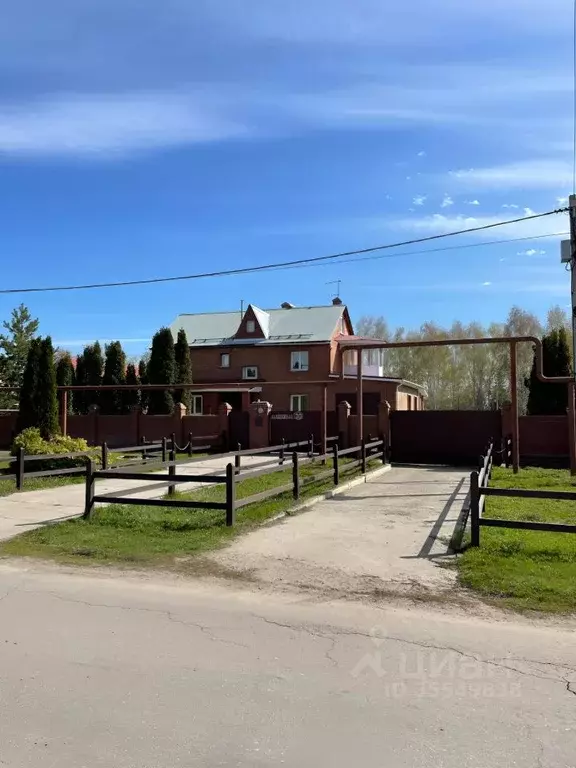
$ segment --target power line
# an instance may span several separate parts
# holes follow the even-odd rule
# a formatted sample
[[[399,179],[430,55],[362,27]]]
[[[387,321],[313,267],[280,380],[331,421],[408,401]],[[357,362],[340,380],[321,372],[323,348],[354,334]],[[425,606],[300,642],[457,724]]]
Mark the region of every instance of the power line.
[[[535,214],[510,220],[424,237],[396,243],[382,245],[323,256],[255,266],[187,275],[114,282],[64,286],[0,289],[0,294],[31,293],[57,292],[155,284],[215,277],[232,276],[274,270],[280,268],[294,267],[330,261],[337,259],[434,241],[445,238],[474,233],[512,224],[519,223],[567,212],[568,208],[564,207],[543,213]]]
[[[555,237],[566,236],[570,234],[568,231],[563,231],[538,235],[481,242],[455,246],[448,246],[437,248],[412,251],[403,251],[387,254],[381,254],[351,259],[343,259],[337,264],[355,263],[383,259],[397,258],[405,256],[414,256],[475,248],[479,248],[496,245],[530,241]],[[318,264],[302,264],[299,268],[311,268],[322,265]],[[277,267],[278,270],[291,269],[295,267]]]

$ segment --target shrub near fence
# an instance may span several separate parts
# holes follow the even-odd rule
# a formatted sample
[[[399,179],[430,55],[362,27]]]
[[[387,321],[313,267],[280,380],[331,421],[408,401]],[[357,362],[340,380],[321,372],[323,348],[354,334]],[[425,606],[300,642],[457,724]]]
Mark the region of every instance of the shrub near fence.
[[[88,519],[93,515],[95,503],[114,503],[143,506],[220,510],[224,511],[226,526],[235,525],[237,509],[292,491],[294,500],[298,500],[303,487],[332,477],[335,486],[339,485],[342,474],[358,468],[365,474],[368,462],[378,458],[385,465],[387,454],[385,441],[380,439],[342,450],[334,443],[332,450],[325,454],[300,456],[295,448],[309,445],[307,443],[287,444],[256,450],[237,451],[233,455],[234,461],[227,464],[225,474],[178,474],[177,466],[188,460],[175,460],[175,452],[171,451],[168,463],[168,475],[128,472],[116,469],[110,470],[95,470],[93,462],[89,461],[86,478],[86,498],[84,518]],[[168,488],[168,496],[173,496],[177,485],[184,483],[213,484],[225,484],[225,502],[165,498],[143,499],[133,496],[149,489]],[[285,453],[288,448],[292,449],[291,457],[292,475],[291,481],[240,500],[236,498],[236,486],[238,482],[285,471]],[[149,480],[150,484],[127,490],[100,495],[95,492],[97,479]],[[274,466],[265,466],[245,472],[241,471],[241,456],[275,454]],[[312,462],[321,462],[332,459],[332,467],[303,479],[300,472],[301,467]],[[355,454],[359,457],[342,463],[340,459]]]
[[[480,547],[480,530],[482,526],[489,527],[551,532],[558,533],[576,533],[576,525],[572,525],[524,520],[511,520],[488,518],[484,517],[485,503],[486,497],[530,498],[547,500],[576,501],[576,492],[563,491],[498,488],[489,487],[493,463],[493,444],[490,444],[486,456],[481,457],[480,470],[472,472],[470,478],[471,546]]]

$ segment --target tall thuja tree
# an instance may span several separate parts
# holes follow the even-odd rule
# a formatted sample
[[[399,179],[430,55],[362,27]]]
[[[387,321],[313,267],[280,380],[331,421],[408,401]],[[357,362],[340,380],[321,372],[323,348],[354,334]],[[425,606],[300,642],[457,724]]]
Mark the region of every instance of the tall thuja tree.
[[[38,425],[39,415],[37,410],[38,400],[36,396],[40,362],[41,350],[41,339],[35,337],[30,344],[27,357],[27,361],[23,375],[22,386],[20,391],[19,406],[19,412],[17,424],[17,431],[20,432],[29,427],[33,427]]]
[[[105,385],[114,385],[121,388],[126,382],[126,356],[119,341],[115,341],[105,346],[105,356],[104,371],[102,383]],[[114,390],[102,390],[100,398],[100,406],[103,413],[113,415],[118,415],[124,413],[124,400],[126,393],[118,389]]]
[[[180,329],[177,336],[177,340],[175,345],[176,381],[177,384],[192,384],[192,367],[189,347],[184,329]],[[182,389],[175,392],[175,401],[183,404],[186,408],[188,413],[190,413],[191,403],[191,389]]]
[[[104,361],[100,344],[97,340],[94,345],[90,345],[85,348],[83,353],[84,375],[86,385],[97,386],[102,384]],[[89,391],[85,392],[84,406],[86,413],[91,405],[95,404],[99,405],[100,399],[100,392],[95,390]]]
[[[536,376],[536,358],[534,354],[531,376],[524,381],[528,389],[528,403],[527,410],[530,415],[541,415],[562,414],[566,412],[567,404],[567,385],[541,382]],[[542,338],[543,354],[543,374],[550,377],[570,375],[571,369],[571,361],[567,335],[565,328],[553,330]]]
[[[148,359],[144,357],[138,362],[138,376],[139,382],[143,385],[149,384],[148,375]],[[149,392],[140,390],[140,406],[143,410],[147,410],[149,399],[148,401]]]
[[[58,386],[72,386],[75,382],[75,371],[71,356],[69,352],[64,352],[59,358],[56,365],[56,378]],[[67,399],[67,410],[69,414],[73,413],[73,393],[69,391]]]
[[[124,411],[129,412],[140,405],[140,391],[136,389],[127,389],[123,397]],[[132,363],[128,363],[126,370],[126,385],[137,385],[140,383],[138,377],[135,365]]]
[[[38,417],[37,425],[44,439],[48,440],[59,434],[58,405],[56,375],[56,371],[54,359],[54,350],[50,336],[41,340],[38,364],[38,374],[34,396],[35,406]]]
[[[28,354],[31,344],[38,331],[39,321],[32,317],[27,307],[22,304],[12,311],[10,320],[3,322],[4,332],[0,334],[0,383],[4,386],[20,387],[23,383],[24,372],[27,364]],[[14,407],[18,402],[18,392],[0,392],[0,407]]]
[[[74,390],[72,399],[74,412],[81,415],[87,413],[87,400],[85,391]],[[75,376],[75,384],[78,386],[82,386],[86,385],[86,372],[83,353],[76,357]]]
[[[150,384],[164,384],[171,385],[175,383],[176,368],[173,336],[169,328],[163,327],[153,336],[150,360],[148,366],[148,379]],[[149,414],[172,414],[174,404],[173,396],[170,390],[151,390],[149,394]]]

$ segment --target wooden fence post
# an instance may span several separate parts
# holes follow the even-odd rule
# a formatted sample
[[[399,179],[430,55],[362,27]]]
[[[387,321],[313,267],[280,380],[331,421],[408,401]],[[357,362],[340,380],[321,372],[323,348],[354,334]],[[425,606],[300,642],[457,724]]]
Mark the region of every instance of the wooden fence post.
[[[226,467],[226,526],[230,527],[235,524],[235,475],[235,468],[232,463],[228,463]]]
[[[470,506],[471,528],[471,546],[476,547],[480,546],[480,529],[479,506],[480,499],[478,482],[479,478],[479,473],[475,471],[471,473],[470,480]]]
[[[298,500],[300,495],[300,489],[299,466],[299,460],[298,455],[295,450],[292,455],[292,467],[293,489],[293,496],[294,500]]]
[[[167,440],[164,436],[162,439],[162,461],[164,464],[167,460]]]
[[[366,439],[363,437],[361,441],[361,471],[364,475],[366,472]]]
[[[382,464],[385,465],[387,464],[386,458],[387,450],[386,437],[385,435],[381,435],[382,444],[381,448],[382,454]]]
[[[334,485],[337,486],[339,485],[339,462],[338,451],[339,453],[338,443],[333,444],[333,453]]]
[[[19,447],[17,450],[16,459],[16,486],[17,490],[22,490],[24,482],[25,466],[25,456],[23,447]]]
[[[86,475],[85,498],[85,507],[83,517],[85,519],[90,519],[92,515],[94,507],[94,485],[95,481],[94,474],[94,463],[92,459],[88,458],[86,464]]]
[[[176,452],[176,433],[172,432],[170,436],[170,449],[168,449],[172,452]]]
[[[314,453],[314,437],[312,433],[309,435],[308,446],[308,455],[311,459],[312,458]]]
[[[237,452],[235,455],[234,460],[235,474],[239,474],[241,470],[241,457],[239,452],[243,449],[241,443],[237,443]]]
[[[188,456],[191,457],[193,456],[193,433],[189,431],[188,440]]]
[[[103,471],[108,469],[108,447],[106,442],[105,441],[102,445],[101,462]]]
[[[281,446],[279,456],[279,465],[283,465],[284,464],[285,444],[285,440],[283,437],[281,441]]]
[[[169,453],[169,460],[168,473],[169,479],[174,477],[176,474],[176,465],[172,463],[176,461],[176,453],[173,448]],[[168,488],[168,495],[172,497],[175,493],[175,484],[171,484]]]

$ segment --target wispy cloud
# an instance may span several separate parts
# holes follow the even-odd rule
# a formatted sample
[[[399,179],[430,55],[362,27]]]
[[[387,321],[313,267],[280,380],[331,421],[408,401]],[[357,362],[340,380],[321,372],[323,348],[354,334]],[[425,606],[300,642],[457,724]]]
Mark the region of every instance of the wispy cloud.
[[[519,206],[516,204],[503,204],[502,207],[504,209],[519,209]]]
[[[567,187],[571,184],[572,172],[569,162],[553,158],[549,159],[538,159],[474,169],[451,171],[450,178],[465,187],[480,187],[488,189],[543,189],[547,188],[556,189]]]
[[[72,96],[44,100],[31,104],[0,108],[0,153],[35,155],[98,154],[121,153],[159,147],[214,141],[242,136],[247,133],[246,127],[218,115],[217,111],[206,106],[198,107],[192,95],[161,93],[128,93],[112,96],[108,95],[84,97]]]
[[[546,255],[547,251],[540,249],[531,248],[526,250],[520,251],[516,254],[519,256],[526,256],[530,257],[533,256]]]
[[[447,194],[446,193],[441,203],[441,208],[446,208],[451,206],[455,203],[454,202],[451,196]]]
[[[551,233],[559,233],[567,224],[560,215],[522,221],[512,224],[503,224],[507,221],[499,215],[470,217],[459,215],[450,216],[438,213],[433,215],[399,220],[394,223],[396,227],[406,230],[410,230],[423,234],[438,234],[493,225],[499,225],[473,233],[469,236],[485,239],[501,239],[521,237],[535,237],[553,240],[558,240],[561,236]]]
[[[475,199],[473,200],[469,200],[465,201],[465,204],[473,206],[479,206],[480,204],[479,200]]]
[[[420,151],[417,153],[417,157],[424,157],[426,156],[426,152],[424,151]]]
[[[417,206],[423,206],[427,199],[427,195],[418,195],[413,198],[413,204]]]

